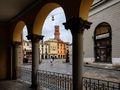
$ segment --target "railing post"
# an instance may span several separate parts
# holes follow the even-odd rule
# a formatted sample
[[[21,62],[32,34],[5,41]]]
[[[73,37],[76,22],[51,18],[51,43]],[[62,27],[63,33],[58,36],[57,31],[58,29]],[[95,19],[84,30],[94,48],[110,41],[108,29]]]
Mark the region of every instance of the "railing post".
[[[114,90],[114,84],[113,86],[113,90]]]
[[[99,79],[98,81],[98,90],[99,90]]]
[[[89,79],[90,83],[90,90],[91,90],[91,79]]]
[[[107,84],[108,90],[109,90],[109,82],[107,82]]]
[[[120,90],[120,82],[118,88]]]
[[[105,86],[103,82],[103,86],[102,84],[103,87],[103,90],[106,88],[104,88]],[[113,88],[113,90],[114,90],[114,89]]]

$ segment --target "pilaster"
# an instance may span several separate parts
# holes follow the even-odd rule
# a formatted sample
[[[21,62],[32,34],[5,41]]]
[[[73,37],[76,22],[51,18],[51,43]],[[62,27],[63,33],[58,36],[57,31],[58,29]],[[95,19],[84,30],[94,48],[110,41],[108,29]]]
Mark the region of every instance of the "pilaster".
[[[18,52],[19,48],[19,45],[21,45],[21,42],[13,42],[13,60],[12,65],[13,63],[12,67],[13,65],[12,69],[13,73],[12,72],[13,76],[12,74],[12,79],[15,80],[18,78],[18,71],[19,73],[18,66],[18,57],[19,55],[18,54],[19,50]]]

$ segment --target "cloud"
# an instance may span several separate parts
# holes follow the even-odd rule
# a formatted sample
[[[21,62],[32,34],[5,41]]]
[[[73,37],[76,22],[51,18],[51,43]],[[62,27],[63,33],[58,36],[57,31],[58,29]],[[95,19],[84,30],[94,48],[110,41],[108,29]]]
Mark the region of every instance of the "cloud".
[[[27,28],[28,27],[24,26],[23,31],[23,38],[24,40],[28,40],[26,36],[28,35]]]
[[[60,36],[62,40],[66,42],[70,42],[71,43],[72,42],[72,38],[71,34],[69,30],[67,30],[69,31],[65,30],[63,23],[67,21],[66,20],[64,12],[62,8],[57,8],[53,10],[47,17],[43,26],[43,28],[42,32],[43,30],[42,34],[45,35],[44,41],[45,40],[46,40],[50,38],[53,38],[54,36],[54,27],[55,25],[59,25],[60,27],[60,31],[61,35]],[[54,16],[54,21],[52,21],[52,16]]]

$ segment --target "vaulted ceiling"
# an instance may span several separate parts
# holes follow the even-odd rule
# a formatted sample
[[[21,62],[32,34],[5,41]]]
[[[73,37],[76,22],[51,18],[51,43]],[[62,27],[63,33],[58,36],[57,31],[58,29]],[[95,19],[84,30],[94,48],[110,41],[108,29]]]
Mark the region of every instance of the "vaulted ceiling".
[[[0,0],[0,22],[7,22],[14,18],[16,16],[20,14],[21,13],[23,13],[21,12],[27,9],[36,2],[41,0]],[[103,0],[94,0],[93,4],[95,4],[100,1],[105,1]]]
[[[29,7],[34,1],[37,1],[35,0],[0,0],[0,22],[4,22],[8,21],[14,17],[25,9]]]

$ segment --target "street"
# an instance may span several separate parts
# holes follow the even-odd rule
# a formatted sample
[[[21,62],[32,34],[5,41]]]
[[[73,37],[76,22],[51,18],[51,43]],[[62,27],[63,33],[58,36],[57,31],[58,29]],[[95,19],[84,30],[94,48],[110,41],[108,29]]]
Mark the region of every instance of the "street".
[[[88,66],[84,66],[83,69],[83,76],[85,77],[97,79],[105,80],[109,81],[120,82],[120,71],[109,69],[97,68]],[[39,70],[49,71],[51,72],[55,72],[59,73],[68,74],[72,75],[72,64],[70,63],[66,63],[62,60],[56,60],[52,62],[54,63],[50,63],[50,60],[46,60],[42,61],[42,62],[39,66]],[[23,64],[22,67],[31,68],[31,64]]]

